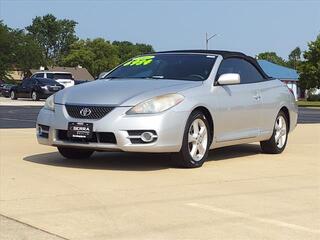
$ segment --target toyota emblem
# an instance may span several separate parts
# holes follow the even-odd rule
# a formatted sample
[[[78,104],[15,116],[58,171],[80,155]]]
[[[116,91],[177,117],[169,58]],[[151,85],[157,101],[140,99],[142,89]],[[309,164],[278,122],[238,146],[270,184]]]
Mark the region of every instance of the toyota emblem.
[[[80,111],[80,115],[84,117],[86,117],[90,115],[91,113],[91,109],[89,108],[82,108]]]

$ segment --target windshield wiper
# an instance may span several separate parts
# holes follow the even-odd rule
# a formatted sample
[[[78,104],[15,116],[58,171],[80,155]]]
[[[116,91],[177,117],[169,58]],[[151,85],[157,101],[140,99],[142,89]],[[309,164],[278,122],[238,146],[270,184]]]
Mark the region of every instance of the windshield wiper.
[[[139,77],[120,77],[115,76],[111,77],[107,77],[102,79],[164,79],[164,76],[155,76]]]
[[[146,77],[140,77],[138,78],[147,79],[164,79],[164,76],[150,76]]]
[[[113,76],[115,77],[106,77],[102,79],[114,79],[123,78],[121,77]]]

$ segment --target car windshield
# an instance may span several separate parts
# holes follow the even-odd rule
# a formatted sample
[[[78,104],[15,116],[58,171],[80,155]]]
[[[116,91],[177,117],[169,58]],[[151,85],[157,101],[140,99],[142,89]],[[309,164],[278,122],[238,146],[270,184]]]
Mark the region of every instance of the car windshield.
[[[202,81],[208,78],[217,57],[213,55],[197,54],[170,54],[162,53],[164,54],[146,55],[142,56],[131,59],[120,66],[103,78],[107,79],[112,78],[110,79],[125,78],[133,79],[137,78],[158,79],[172,79],[181,80]]]
[[[64,73],[53,73],[50,77],[50,78],[55,79],[71,79],[69,80],[73,79],[72,74]]]
[[[52,85],[59,84],[55,81],[50,79],[37,79],[37,81],[41,84],[48,85]]]

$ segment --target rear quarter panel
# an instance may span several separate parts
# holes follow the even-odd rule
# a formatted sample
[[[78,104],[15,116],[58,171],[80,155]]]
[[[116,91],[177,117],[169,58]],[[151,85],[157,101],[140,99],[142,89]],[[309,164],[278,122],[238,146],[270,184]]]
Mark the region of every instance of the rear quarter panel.
[[[261,134],[267,136],[265,137],[269,137],[272,135],[275,121],[277,115],[282,107],[286,107],[289,111],[290,125],[290,131],[292,131],[296,125],[297,119],[297,108],[295,100],[291,93],[289,91],[286,85],[279,80],[275,79],[276,80],[271,80],[264,82],[261,88],[261,98],[262,96],[261,103],[262,104],[261,111]]]

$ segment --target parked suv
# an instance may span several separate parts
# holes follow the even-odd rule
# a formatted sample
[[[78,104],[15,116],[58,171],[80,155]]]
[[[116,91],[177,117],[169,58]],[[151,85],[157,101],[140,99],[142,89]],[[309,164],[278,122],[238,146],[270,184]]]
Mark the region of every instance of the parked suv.
[[[56,72],[44,71],[40,71],[42,72],[37,72],[30,77],[33,78],[45,78],[52,79],[63,85],[66,88],[75,85],[75,83],[73,75],[69,72]]]
[[[32,100],[36,101],[42,98],[46,98],[58,91],[64,88],[64,86],[51,79],[39,78],[26,78],[28,79],[24,79],[22,83],[16,86],[13,86],[10,90],[10,95],[11,99],[24,98],[32,98]]]

